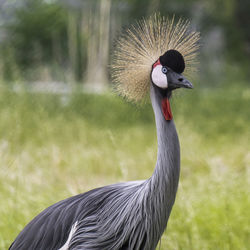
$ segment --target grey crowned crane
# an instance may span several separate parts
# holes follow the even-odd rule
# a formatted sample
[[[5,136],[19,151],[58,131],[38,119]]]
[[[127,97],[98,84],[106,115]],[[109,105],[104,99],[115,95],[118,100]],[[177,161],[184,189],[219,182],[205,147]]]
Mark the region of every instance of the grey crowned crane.
[[[180,169],[180,150],[178,137],[170,105],[170,98],[173,91],[179,88],[192,88],[192,84],[182,75],[185,69],[191,73],[195,68],[198,50],[199,32],[190,31],[190,22],[180,19],[175,25],[174,18],[170,19],[156,15],[138,22],[126,31],[117,42],[112,67],[113,80],[116,84],[116,90],[130,101],[137,102],[144,101],[149,92],[155,117],[158,146],[157,160],[152,176],[146,180],[120,183],[102,187],[69,198],[59,202],[47,208],[34,218],[19,234],[10,247],[11,250],[51,250],[58,249],[63,250],[67,249],[102,250],[150,250],[155,249],[166,227],[177,192]]]

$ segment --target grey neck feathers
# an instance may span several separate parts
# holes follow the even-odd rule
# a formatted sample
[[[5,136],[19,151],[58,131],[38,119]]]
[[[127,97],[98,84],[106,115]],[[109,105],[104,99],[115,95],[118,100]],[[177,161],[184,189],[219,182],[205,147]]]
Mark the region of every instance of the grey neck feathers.
[[[162,113],[161,105],[162,95],[158,88],[152,85],[150,91],[152,106],[154,111],[156,124],[158,147],[157,160],[154,172],[147,184],[149,189],[147,194],[149,194],[148,199],[151,204],[147,204],[151,207],[153,218],[152,218],[155,222],[155,230],[161,235],[164,231],[167,225],[167,223],[172,207],[174,203],[178,185],[180,169],[180,152],[178,136],[175,127],[174,120],[166,121]]]

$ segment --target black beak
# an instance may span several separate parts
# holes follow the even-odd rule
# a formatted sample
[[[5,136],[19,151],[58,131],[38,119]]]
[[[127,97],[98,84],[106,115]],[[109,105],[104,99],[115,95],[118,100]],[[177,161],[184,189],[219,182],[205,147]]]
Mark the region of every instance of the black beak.
[[[193,87],[192,83],[189,81],[184,77],[180,74],[177,73],[173,71],[168,71],[167,76],[168,82],[168,86],[170,89],[183,88],[187,88],[192,89]]]

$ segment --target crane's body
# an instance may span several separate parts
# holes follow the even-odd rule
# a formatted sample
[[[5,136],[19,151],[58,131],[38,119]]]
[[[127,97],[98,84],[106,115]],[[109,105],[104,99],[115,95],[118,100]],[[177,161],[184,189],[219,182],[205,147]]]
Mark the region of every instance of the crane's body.
[[[57,203],[46,209],[29,223],[19,235],[10,249],[60,249],[67,241],[72,230],[75,232],[71,235],[69,243],[66,244],[69,249],[100,249],[104,250],[117,249],[141,249],[150,250],[155,248],[160,238],[166,227],[169,216],[174,202],[178,184],[180,160],[178,138],[173,120],[167,122],[162,115],[157,115],[161,113],[161,92],[157,87],[151,86],[151,97],[156,119],[157,134],[158,142],[158,152],[155,170],[152,176],[148,179],[144,181],[121,183],[116,184],[95,189],[83,194],[72,197]]]
[[[178,137],[173,119],[169,100],[174,89],[182,87],[187,88],[192,88],[192,84],[181,75],[185,68],[184,55],[190,61],[195,50],[194,41],[197,41],[197,37],[192,35],[187,36],[183,35],[187,25],[183,27],[179,24],[175,30],[172,21],[170,31],[167,38],[177,36],[179,44],[173,39],[172,43],[183,52],[184,56],[178,51],[171,49],[150,63],[150,72],[148,67],[134,64],[135,68],[131,68],[132,60],[138,51],[142,61],[149,58],[146,44],[141,44],[142,38],[138,39],[130,32],[130,42],[121,47],[121,54],[118,53],[117,63],[114,68],[117,69],[116,78],[121,83],[128,80],[124,85],[119,85],[120,92],[132,100],[140,99],[146,93],[135,93],[135,86],[130,81],[135,79],[130,76],[138,65],[139,71],[148,77],[139,77],[137,84],[141,84],[141,91],[147,90],[146,83],[141,80],[148,81],[151,101],[155,116],[158,145],[157,159],[155,169],[151,177],[144,181],[140,181],[120,183],[95,189],[59,202],[46,209],[31,221],[17,237],[10,247],[11,250],[27,250],[38,249],[51,250],[58,249],[62,250],[71,249],[98,250],[151,250],[155,249],[166,227],[177,192],[180,170],[180,151]],[[154,35],[159,31],[158,26],[154,27],[150,21],[139,33],[142,37],[145,33],[153,35],[151,40],[157,38],[155,42],[159,53],[159,42],[160,36]],[[123,57],[129,61],[128,65],[122,61]],[[131,44],[134,51],[126,45]],[[149,31],[153,27],[156,32]],[[163,24],[168,32],[166,23]],[[178,31],[182,37],[178,38]],[[171,45],[171,40],[166,41]],[[148,45],[151,49],[152,42]],[[146,70],[142,71],[143,66]]]

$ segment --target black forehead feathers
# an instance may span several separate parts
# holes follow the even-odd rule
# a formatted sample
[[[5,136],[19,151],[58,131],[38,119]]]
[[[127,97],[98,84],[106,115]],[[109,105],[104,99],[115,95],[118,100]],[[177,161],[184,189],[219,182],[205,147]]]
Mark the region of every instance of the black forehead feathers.
[[[181,73],[183,72],[185,68],[185,64],[184,59],[181,53],[176,50],[171,49],[171,50],[166,51],[159,59],[162,66],[166,66],[168,67],[177,73]]]

